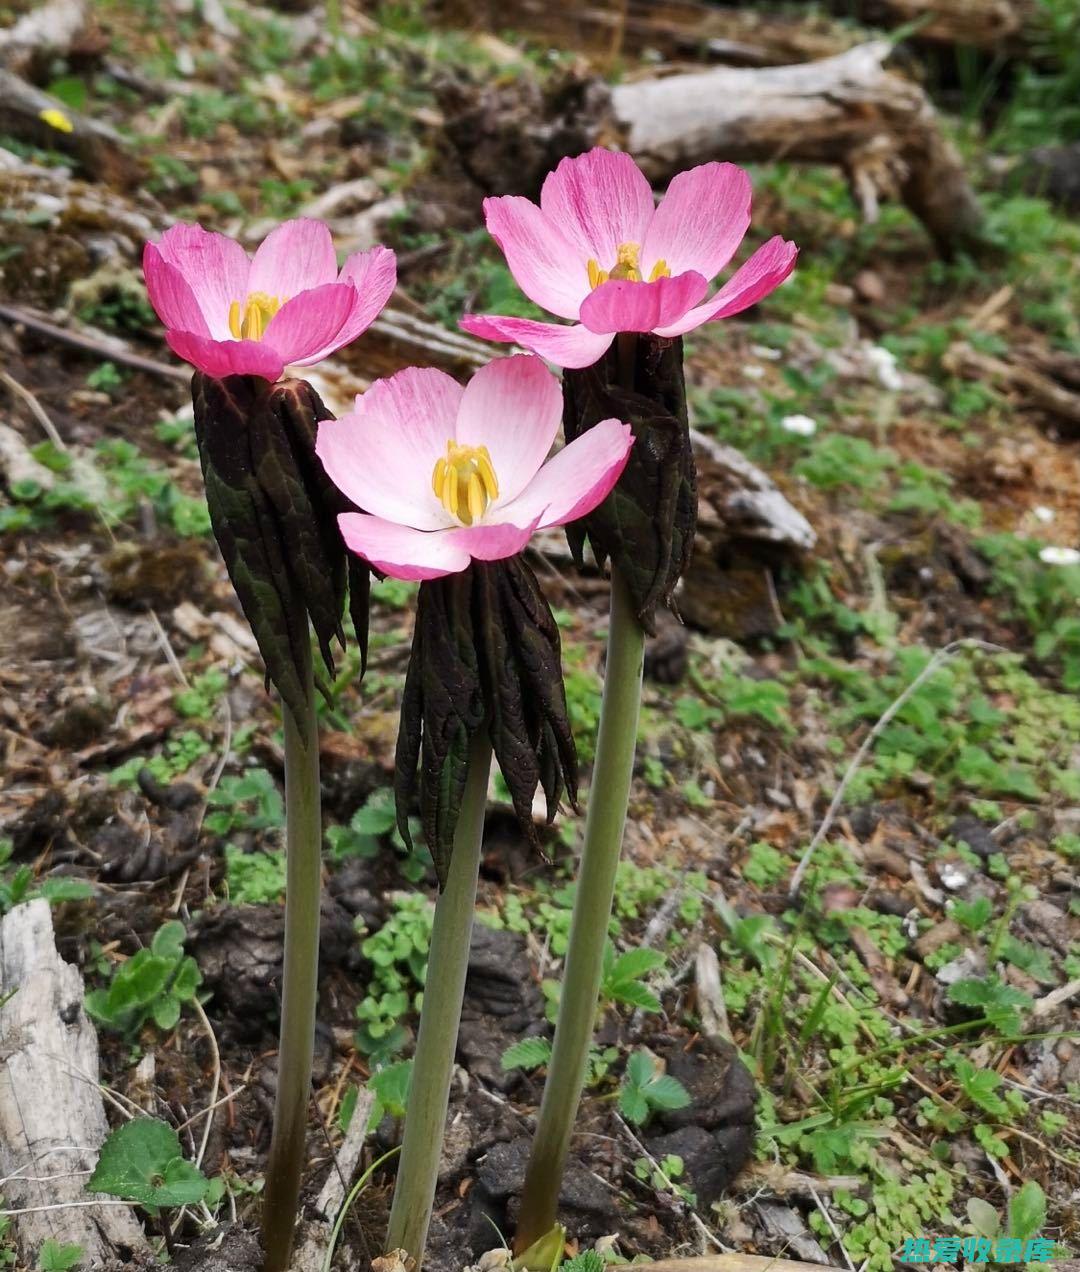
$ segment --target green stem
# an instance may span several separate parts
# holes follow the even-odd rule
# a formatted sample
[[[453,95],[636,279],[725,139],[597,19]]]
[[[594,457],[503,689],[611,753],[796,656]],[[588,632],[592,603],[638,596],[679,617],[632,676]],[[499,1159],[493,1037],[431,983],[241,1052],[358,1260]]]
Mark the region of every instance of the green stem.
[[[471,745],[465,786],[446,885],[437,900],[405,1124],[400,1163],[388,1229],[387,1251],[403,1249],[415,1260],[416,1272],[420,1270],[435,1197],[470,948],[491,756],[490,742],[481,734]]]
[[[589,1051],[594,1031],[602,970],[633,771],[642,681],[645,634],[637,618],[629,589],[620,575],[613,571],[608,654],[595,762],[589,798],[584,844],[563,977],[557,1024],[536,1134],[525,1180],[515,1250],[520,1253],[551,1229],[556,1222],[559,1192],[586,1073]]]
[[[297,719],[287,706],[284,710],[287,881],[286,888],[284,964],[277,1090],[263,1205],[263,1227],[266,1256],[263,1272],[285,1272],[289,1264],[304,1164],[317,1003],[321,877],[321,829],[318,731],[310,651],[299,671],[307,692],[303,714]]]

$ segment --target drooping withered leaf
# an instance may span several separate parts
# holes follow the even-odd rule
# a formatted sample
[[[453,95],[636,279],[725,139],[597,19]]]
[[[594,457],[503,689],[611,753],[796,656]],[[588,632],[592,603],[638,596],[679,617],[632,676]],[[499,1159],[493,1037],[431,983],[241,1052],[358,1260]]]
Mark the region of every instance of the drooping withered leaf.
[[[591,367],[564,371],[564,432],[568,443],[604,419],[613,417],[631,424],[635,440],[627,465],[610,496],[591,513],[565,527],[571,550],[580,567],[586,537],[601,567],[608,558],[627,582],[641,625],[654,635],[656,606],[662,602],[674,609],[674,591],[692,555],[697,515],[696,469],[689,434],[681,340],[645,334],[637,335],[629,367],[620,367],[620,341],[613,342],[605,356]]]
[[[314,449],[318,422],[333,418],[311,385],[295,378],[273,384],[255,375],[234,375],[219,380],[197,372],[192,382],[196,434],[212,527],[233,585],[264,660],[267,676],[295,716],[303,717],[306,695],[301,670],[308,659],[310,618],[329,675],[334,675],[333,639],[344,642],[343,615],[347,593],[363,666],[367,650],[369,574],[365,563],[346,551],[337,524],[337,514],[354,508],[328,479]]]
[[[466,777],[470,740],[484,730],[489,737],[524,834],[537,851],[542,851],[532,816],[532,802],[538,786],[545,791],[549,823],[553,819],[563,792],[576,809],[577,757],[566,708],[559,630],[535,575],[520,556],[492,562],[475,561],[463,572],[420,583],[411,655],[404,689],[396,758],[395,790],[399,830],[409,843],[408,815],[418,786],[422,825],[440,884],[445,884]]]

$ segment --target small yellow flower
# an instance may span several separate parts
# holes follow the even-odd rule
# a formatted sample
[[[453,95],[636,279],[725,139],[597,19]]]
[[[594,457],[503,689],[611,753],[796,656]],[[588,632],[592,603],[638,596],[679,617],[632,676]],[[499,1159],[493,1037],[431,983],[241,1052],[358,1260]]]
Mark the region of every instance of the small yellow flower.
[[[59,131],[71,134],[74,130],[74,125],[69,117],[61,110],[57,108],[46,108],[40,112],[39,117],[42,121]]]

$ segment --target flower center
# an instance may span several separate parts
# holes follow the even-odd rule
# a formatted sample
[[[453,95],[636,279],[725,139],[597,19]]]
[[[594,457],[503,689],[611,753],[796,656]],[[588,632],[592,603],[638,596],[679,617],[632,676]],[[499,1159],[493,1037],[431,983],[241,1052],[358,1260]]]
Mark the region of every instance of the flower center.
[[[587,263],[590,286],[594,289],[607,280],[620,280],[636,282],[643,281],[639,265],[640,244],[632,242],[625,242],[618,245],[615,264],[608,270],[603,270],[595,259],[590,258]],[[660,259],[655,264],[648,279],[651,283],[661,277],[670,277],[670,270],[664,260]]]
[[[228,322],[231,335],[237,340],[261,340],[267,326],[283,303],[282,298],[261,292],[249,293],[244,302],[234,300],[230,305]]]
[[[448,439],[446,456],[436,461],[432,477],[432,486],[435,494],[449,514],[464,525],[470,526],[479,520],[499,493],[497,480],[487,447],[460,445]]]

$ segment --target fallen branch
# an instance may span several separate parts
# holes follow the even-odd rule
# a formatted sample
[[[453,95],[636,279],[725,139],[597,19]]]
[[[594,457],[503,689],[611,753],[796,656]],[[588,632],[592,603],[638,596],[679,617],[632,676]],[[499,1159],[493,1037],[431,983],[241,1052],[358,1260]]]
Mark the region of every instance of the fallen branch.
[[[0,31],[0,65],[19,75],[25,75],[35,63],[48,63],[58,56],[66,55],[85,28],[87,17],[87,0],[51,0],[47,3],[26,13],[8,29]]]
[[[127,150],[122,138],[115,130],[72,109],[8,70],[0,68],[0,132],[49,150],[71,155],[88,177],[119,187],[131,187],[141,178],[141,167]]]
[[[945,254],[985,248],[982,211],[969,184],[958,153],[942,133],[937,115],[922,87],[883,68],[893,46],[877,40],[828,58],[803,64],[760,69],[720,68],[615,85],[611,93],[613,115],[630,151],[654,180],[665,181],[682,169],[714,159],[745,161],[777,159],[842,166],[868,219],[876,217],[878,199],[898,194]]]
[[[125,1265],[150,1249],[129,1205],[86,1198],[85,1185],[109,1129],[98,1084],[97,1032],[83,1010],[83,982],[78,970],[61,959],[55,947],[49,903],[42,899],[15,907],[0,923],[0,1093],[0,1168],[5,1202],[17,1220],[14,1230],[22,1267],[36,1267],[40,1247],[46,1239],[82,1247],[81,1263],[92,1268],[121,1260]]]
[[[332,1235],[360,1161],[374,1100],[374,1094],[366,1089],[361,1089],[345,1137],[335,1156],[331,1169],[314,1204],[314,1210],[324,1217],[315,1221],[305,1221],[301,1227],[292,1259],[291,1272],[323,1272]]]
[[[1022,54],[1028,50],[1038,17],[1037,0],[854,0],[833,0],[830,7],[848,18],[852,17],[874,26],[896,27],[917,24],[914,36],[920,40],[939,44],[960,45],[999,53]]]
[[[942,364],[947,371],[967,379],[981,381],[997,381],[1015,389],[1033,405],[1080,428],[1080,394],[1069,390],[1055,380],[1032,367],[979,352],[969,344],[961,341],[953,344],[942,359]]]
[[[91,354],[101,359],[116,362],[143,371],[187,384],[192,376],[183,366],[166,364],[132,352],[121,339],[103,333],[72,330],[50,322],[31,310],[0,304],[0,319],[28,329]]]

